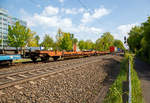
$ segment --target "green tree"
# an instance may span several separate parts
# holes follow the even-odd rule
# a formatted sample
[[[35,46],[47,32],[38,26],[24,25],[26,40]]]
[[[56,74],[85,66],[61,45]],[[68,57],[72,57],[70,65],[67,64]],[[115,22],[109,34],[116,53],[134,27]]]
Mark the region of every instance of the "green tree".
[[[27,45],[27,41],[29,37],[28,36],[29,32],[29,28],[25,27],[19,24],[21,23],[17,22],[16,22],[14,26],[9,26],[8,31],[8,45],[12,47],[16,47],[18,50],[18,47],[22,47],[21,48],[26,46]]]
[[[90,40],[85,40],[87,41],[81,40],[80,40],[78,44],[79,48],[81,51],[84,50],[93,50],[95,46],[93,42]]]
[[[28,37],[27,42],[27,46],[30,47],[37,47],[38,45],[37,46],[37,41],[35,37],[36,32],[34,32],[29,29]]]
[[[62,31],[60,27],[57,32],[56,39],[60,39],[58,38],[62,37],[63,32]]]
[[[141,24],[143,25],[139,26],[136,26],[130,30],[128,39],[127,40],[129,46],[131,51],[135,53],[139,56],[144,60],[149,62],[150,64],[150,39],[149,41],[150,35],[150,17],[147,18],[149,19],[145,22]]]
[[[134,52],[138,51],[141,47],[141,41],[143,37],[142,32],[143,34],[143,28],[140,26],[136,26],[132,28],[128,34],[129,36],[127,40],[127,42],[131,51]]]
[[[114,46],[116,46],[116,47],[124,50],[125,48],[121,40],[115,40],[114,42]]]
[[[73,44],[75,44],[79,41],[78,40],[77,38],[73,38]]]
[[[96,40],[95,46],[97,51],[103,51],[104,49],[104,44],[103,46],[104,40],[105,39],[99,38]]]
[[[39,43],[40,39],[39,35],[36,35],[35,38],[37,46],[39,46]]]
[[[93,50],[93,42],[90,40],[86,40],[85,43],[85,49],[88,50]]]
[[[103,34],[101,38],[97,39],[96,42],[95,47],[96,45],[96,50],[102,51],[109,50],[109,47],[113,45],[114,43],[114,37],[108,32],[107,32]]]
[[[143,54],[141,54],[142,56],[142,57],[150,63],[150,39],[149,41],[150,37],[150,17],[148,17],[148,20],[146,22],[142,23],[143,33],[143,37],[141,41],[142,48],[141,48],[139,52]]]
[[[47,34],[44,36],[43,43],[42,41],[41,46],[43,46],[45,50],[47,50],[53,47],[54,43],[53,39]]]
[[[94,50],[96,50],[96,43],[93,43],[92,48]]]
[[[78,44],[79,48],[81,51],[85,49],[85,44],[84,40],[80,40]]]
[[[59,39],[59,43],[58,44],[62,51],[63,50],[68,50],[66,51],[71,50],[72,50],[72,45],[73,41],[72,40],[71,35],[72,34],[63,32],[63,34],[61,38]]]

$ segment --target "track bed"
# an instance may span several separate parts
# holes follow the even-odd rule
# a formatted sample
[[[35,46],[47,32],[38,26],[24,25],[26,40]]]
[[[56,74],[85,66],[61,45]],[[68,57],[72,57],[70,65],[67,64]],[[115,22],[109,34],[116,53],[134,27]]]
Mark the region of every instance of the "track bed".
[[[104,86],[104,81],[107,81],[107,78],[113,73],[111,72],[119,69],[115,67],[117,66],[115,65],[119,65],[118,62],[122,58],[118,56],[107,55],[105,56],[92,57],[76,59],[64,61],[53,62],[42,64],[32,64],[22,66],[22,65],[18,66],[14,66],[9,68],[4,68],[1,70],[0,79],[0,102],[9,102],[11,103],[16,102],[20,103],[25,102],[37,102],[44,103],[42,102],[51,103],[85,103],[83,102],[89,103],[93,103],[93,100],[97,102],[97,99],[95,99]],[[106,91],[103,91],[102,94],[105,94]]]

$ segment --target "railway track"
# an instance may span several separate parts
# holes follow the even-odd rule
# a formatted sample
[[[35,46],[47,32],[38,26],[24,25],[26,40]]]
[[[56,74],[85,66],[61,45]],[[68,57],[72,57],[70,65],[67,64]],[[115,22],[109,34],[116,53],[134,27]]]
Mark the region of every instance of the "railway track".
[[[45,64],[44,66],[40,66],[33,69],[29,69],[15,72],[6,72],[2,74],[0,74],[0,89],[1,89],[11,86],[21,83],[29,81],[40,78],[50,75],[56,74],[64,71],[71,70],[77,70],[86,65],[96,62],[102,61],[103,57],[91,57],[87,58],[77,59],[73,61],[69,61],[66,63],[62,61],[57,63],[52,64],[51,66],[47,65],[48,64],[50,63]]]
[[[96,57],[87,57],[89,58],[85,58],[71,59],[67,60],[51,62],[52,61],[44,63],[43,62],[33,63],[34,62],[27,64],[29,63],[25,64],[19,63],[19,65],[7,66],[5,67],[4,65],[4,67],[0,69],[0,76],[3,75],[9,74],[12,73],[24,71],[29,70],[32,68],[33,69],[34,68],[35,69],[44,68],[42,67],[49,66],[58,66],[62,65],[67,62],[68,63],[76,62],[80,60],[81,61],[83,61],[88,60],[94,58],[98,58]],[[38,66],[35,68],[34,67],[34,66]],[[31,68],[27,67],[30,66]],[[22,69],[17,69],[20,68]]]

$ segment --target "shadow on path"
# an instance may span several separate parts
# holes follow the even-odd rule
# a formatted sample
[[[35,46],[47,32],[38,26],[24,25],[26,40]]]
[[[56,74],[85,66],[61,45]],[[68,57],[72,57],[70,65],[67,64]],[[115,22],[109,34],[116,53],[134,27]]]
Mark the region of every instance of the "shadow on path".
[[[145,102],[146,103],[150,103],[150,64],[144,62],[137,58],[135,58],[135,67],[134,67],[137,72],[139,77],[141,81],[141,86],[143,95]]]

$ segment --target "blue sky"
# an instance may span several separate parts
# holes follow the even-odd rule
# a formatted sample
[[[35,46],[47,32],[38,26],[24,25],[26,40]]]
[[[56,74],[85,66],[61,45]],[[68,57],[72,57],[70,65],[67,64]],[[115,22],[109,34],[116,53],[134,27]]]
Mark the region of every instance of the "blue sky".
[[[94,41],[102,35],[102,33],[107,32],[111,32],[117,40],[118,39],[123,40],[123,38],[129,31],[133,26],[138,25],[143,22],[146,21],[147,18],[150,14],[150,0],[0,0],[0,7],[5,9],[8,10],[8,11],[10,15],[24,20],[27,21],[28,27],[30,27],[32,31],[34,31],[41,37],[41,41],[45,34],[49,34],[51,37],[55,38],[58,28],[60,28],[65,32],[69,32],[74,33],[76,38],[77,37],[80,41],[81,39],[86,40],[90,39],[90,40]]]

